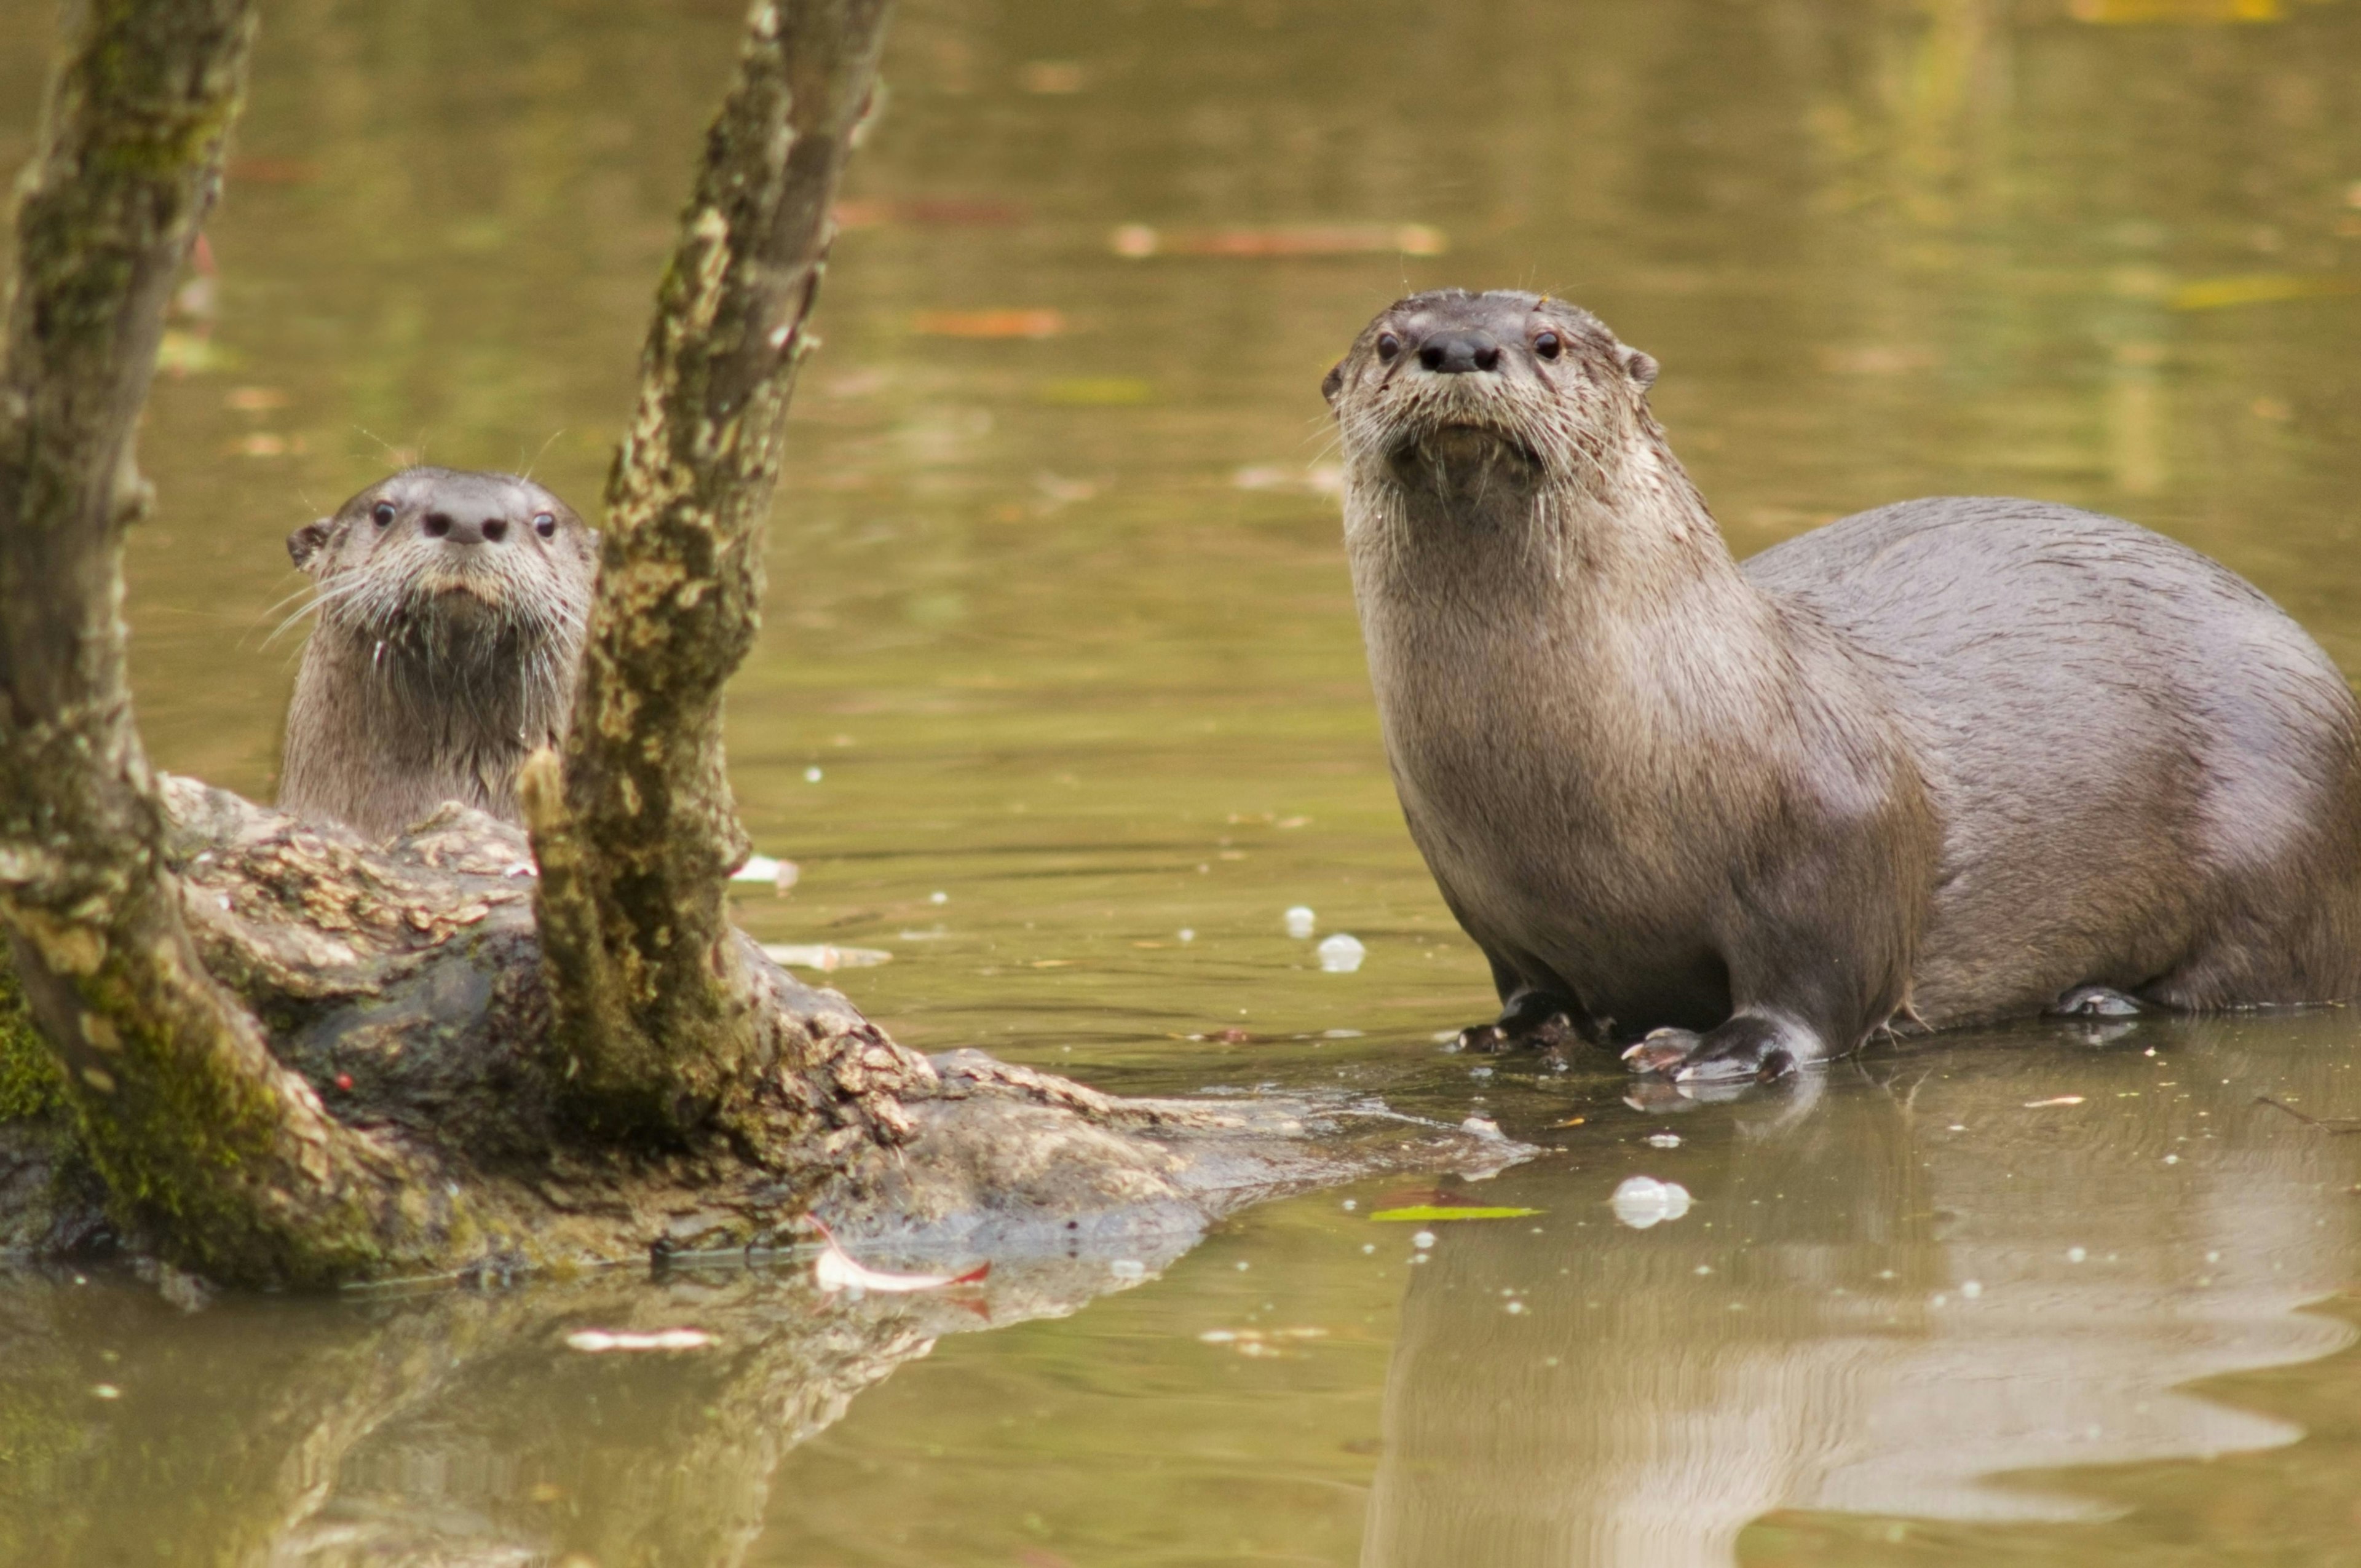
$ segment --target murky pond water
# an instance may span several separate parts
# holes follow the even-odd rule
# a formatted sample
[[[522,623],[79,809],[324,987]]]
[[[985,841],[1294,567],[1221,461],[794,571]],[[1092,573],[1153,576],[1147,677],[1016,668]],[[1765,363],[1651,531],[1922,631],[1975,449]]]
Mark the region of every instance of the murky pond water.
[[[1486,1011],[1487,984],[1403,835],[1383,769],[1339,549],[1318,377],[1367,316],[1409,285],[1522,283],[1577,297],[1664,362],[1655,403],[1741,553],[1877,501],[1948,490],[2037,494],[2117,511],[2195,543],[2252,576],[2361,673],[2361,10],[2348,0],[1525,0],[1070,4],[907,0],[892,46],[888,107],[856,166],[771,549],[769,628],[731,697],[732,771],[757,842],[803,868],[791,897],[750,889],[742,916],[765,940],[890,951],[835,981],[912,1044],[985,1047],[1122,1090],[1338,1084],[1451,1118],[1481,1113],[1549,1152],[1487,1183],[1378,1184],[1264,1206],[1179,1258],[1015,1262],[956,1298],[823,1301],[801,1267],[178,1311],[126,1281],[18,1273],[0,1291],[0,1559],[28,1563],[266,1561],[810,1564],[2361,1563],[2361,1032],[2344,1013],[1950,1037],[1719,1103],[1630,1103],[1620,1074],[1446,1057],[1434,1036]],[[729,63],[739,7],[720,0],[496,6],[273,3],[227,203],[212,227],[213,301],[175,330],[143,439],[162,509],[129,546],[141,723],[161,764],[265,795],[301,629],[272,636],[294,578],[279,541],[406,455],[536,471],[586,507],[596,498],[696,137]],[[52,19],[48,0],[0,0],[0,164],[24,157]],[[569,1332],[688,1327],[701,1349],[588,1354]],[[1421,1226],[1372,1220],[1381,1208],[1467,1198],[1534,1214]],[[1655,1209],[1609,1201],[1629,1176],[1678,1184],[1691,1202]],[[1342,930],[1367,947],[1358,970],[1323,972],[1314,944]]]

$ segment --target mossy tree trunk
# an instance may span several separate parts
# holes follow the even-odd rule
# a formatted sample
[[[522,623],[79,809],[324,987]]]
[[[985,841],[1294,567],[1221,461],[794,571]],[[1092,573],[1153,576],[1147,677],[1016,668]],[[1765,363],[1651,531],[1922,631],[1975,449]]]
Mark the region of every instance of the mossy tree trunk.
[[[209,977],[193,952],[177,880],[162,864],[163,813],[131,716],[122,621],[121,533],[148,505],[132,451],[171,285],[217,189],[225,141],[239,102],[255,23],[251,0],[93,0],[76,10],[16,222],[18,252],[0,371],[0,913],[33,1014],[59,1057],[85,1149],[130,1223],[186,1238],[191,1260],[223,1272],[315,1279],[401,1254],[413,1228],[401,1208],[401,1161],[324,1113],[313,1091],[274,1060],[254,1019]]]
[[[734,86],[708,135],[696,188],[646,340],[637,407],[610,477],[599,576],[562,770],[546,757],[527,770],[523,797],[542,869],[539,922],[557,1014],[554,1035],[577,1109],[617,1131],[676,1140],[715,1119],[733,1121],[764,1053],[741,944],[726,913],[725,881],[748,852],[722,765],[722,689],[759,631],[764,527],[779,470],[785,416],[831,237],[833,192],[869,101],[888,7],[885,0],[757,5]]]

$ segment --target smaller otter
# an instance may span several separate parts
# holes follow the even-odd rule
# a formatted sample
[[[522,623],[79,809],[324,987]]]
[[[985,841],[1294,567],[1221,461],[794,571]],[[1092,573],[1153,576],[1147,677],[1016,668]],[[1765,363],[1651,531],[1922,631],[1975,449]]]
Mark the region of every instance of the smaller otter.
[[[543,487],[518,476],[420,466],[401,471],[359,491],[333,516],[299,528],[287,540],[292,561],[313,578],[319,621],[305,649],[288,717],[278,804],[287,812],[337,820],[369,835],[388,838],[453,799],[515,822],[514,778],[525,756],[561,739],[569,716],[578,653],[595,581],[597,536],[566,504]]]
[[[2052,1010],[2079,1014],[2337,1001],[2361,994],[2361,707],[2323,650],[2254,587],[2192,550],[2120,520],[2035,500],[1947,498],[1899,503],[1828,524],[1738,565],[1647,406],[1657,365],[1581,309],[1527,293],[1442,291],[1406,298],[1376,317],[1326,380],[1346,456],[1345,539],[1389,758],[1410,828],[1453,912],[1489,959],[1503,1013],[1462,1038],[1486,1047],[1575,1031],[1621,1047],[1633,1067],[1694,1080],[1773,1074],[1856,1048],[1881,1028],[1962,1025]]]

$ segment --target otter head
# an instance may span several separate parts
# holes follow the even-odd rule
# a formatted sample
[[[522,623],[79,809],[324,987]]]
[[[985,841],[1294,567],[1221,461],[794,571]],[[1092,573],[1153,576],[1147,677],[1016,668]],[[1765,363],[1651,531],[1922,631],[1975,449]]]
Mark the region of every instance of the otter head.
[[[518,640],[563,651],[568,663],[578,644],[595,574],[597,536],[565,502],[532,480],[504,474],[413,466],[362,489],[334,515],[297,529],[287,541],[294,564],[313,577],[323,628],[371,640],[380,663],[387,650],[451,655],[471,645]]]
[[[1620,343],[1596,317],[1575,306],[1527,292],[1449,290],[1412,295],[1379,313],[1325,378],[1323,389],[1339,422],[1350,493],[1358,503],[1396,498],[1467,522],[1528,513],[1536,492],[1567,487],[1607,499],[1626,450],[1659,443],[1644,396],[1658,368],[1651,357]]]

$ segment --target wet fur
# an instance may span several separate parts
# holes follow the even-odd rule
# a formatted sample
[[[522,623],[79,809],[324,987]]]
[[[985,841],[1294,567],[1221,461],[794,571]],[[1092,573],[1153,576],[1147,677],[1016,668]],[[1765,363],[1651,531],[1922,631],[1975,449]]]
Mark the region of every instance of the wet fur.
[[[1528,295],[1446,292],[1406,299],[1375,320],[1329,378],[1346,460],[1346,541],[1389,758],[1410,828],[1455,916],[1488,955],[1512,1031],[1558,1009],[1597,1039],[1621,1043],[1664,1025],[1703,1036],[1643,1049],[1642,1064],[1712,1077],[1848,1052],[1890,1024],[1952,1025],[2036,1012],[2085,982],[2183,1009],[2342,999],[2355,993],[2361,926],[2361,714],[2326,655],[2255,588],[2202,555],[2119,520],[2028,500],[1944,499],[1909,502],[1838,521],[1737,565],[1646,406],[1655,367],[1583,311]],[[1498,373],[1433,374],[1418,366],[1417,345],[1474,325],[1502,344]],[[1531,347],[1543,329],[1565,345],[1546,363]],[[1376,349],[1381,333],[1405,345],[1389,363]]]
[[[365,832],[388,838],[452,798],[514,822],[514,779],[524,756],[563,736],[595,572],[595,534],[554,494],[517,476],[413,467],[362,490],[337,512],[291,535],[290,554],[313,579],[317,623],[306,646],[288,718],[279,805],[292,813],[335,819]],[[501,542],[461,545],[426,535],[420,520],[437,508],[502,518],[511,526]],[[555,537],[540,539],[530,520],[544,510],[558,519]],[[397,506],[396,521],[379,529],[370,513],[381,499]]]

